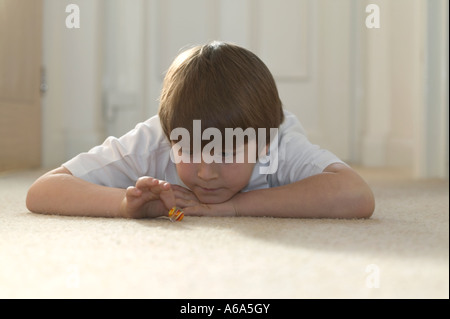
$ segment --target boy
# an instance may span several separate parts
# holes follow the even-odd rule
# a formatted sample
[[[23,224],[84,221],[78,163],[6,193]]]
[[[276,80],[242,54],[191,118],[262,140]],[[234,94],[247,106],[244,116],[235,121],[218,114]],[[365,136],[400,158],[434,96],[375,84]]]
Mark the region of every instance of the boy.
[[[175,206],[182,208],[186,216],[254,216],[332,218],[369,218],[374,210],[374,197],[369,187],[359,175],[333,154],[310,143],[306,138],[302,127],[293,115],[283,110],[274,79],[264,63],[250,51],[229,43],[214,42],[184,51],[174,61],[166,74],[161,95],[158,115],[151,118],[120,138],[109,137],[103,144],[77,156],[56,169],[40,177],[31,187],[27,196],[27,208],[33,212],[65,215],[136,218],[167,216],[169,210]],[[242,139],[238,132],[258,132],[257,141],[248,133]],[[230,130],[236,133],[228,140]]]

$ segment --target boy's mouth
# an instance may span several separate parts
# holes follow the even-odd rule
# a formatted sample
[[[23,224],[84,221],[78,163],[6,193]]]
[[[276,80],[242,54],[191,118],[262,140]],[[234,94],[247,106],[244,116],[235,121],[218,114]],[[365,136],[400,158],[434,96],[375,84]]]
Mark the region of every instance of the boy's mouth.
[[[224,187],[212,188],[197,186],[194,190],[194,192],[197,197],[202,203],[209,204],[216,204],[224,202],[228,200],[232,197],[233,194],[230,194],[230,191]]]
[[[212,193],[217,191],[221,188],[208,188],[200,187],[199,185],[200,190],[206,193]]]

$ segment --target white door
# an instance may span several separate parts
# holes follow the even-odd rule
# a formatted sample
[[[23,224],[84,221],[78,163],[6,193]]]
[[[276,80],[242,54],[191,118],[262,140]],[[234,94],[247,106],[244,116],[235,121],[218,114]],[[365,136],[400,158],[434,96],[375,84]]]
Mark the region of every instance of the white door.
[[[349,160],[351,155],[349,135],[352,129],[350,121],[351,102],[350,77],[350,25],[351,3],[346,0],[337,1],[327,0],[314,1],[304,0],[215,0],[161,0],[152,2],[148,10],[150,17],[151,42],[148,52],[151,63],[148,69],[151,74],[149,78],[152,89],[149,93],[150,113],[157,113],[157,103],[151,103],[157,100],[164,72],[181,48],[214,40],[229,41],[245,47],[256,53],[268,66],[276,80],[284,107],[296,114],[306,129],[311,140],[325,148],[329,149],[345,160]]]
[[[111,0],[105,4],[107,9],[105,13],[107,26],[106,47],[107,56],[105,93],[108,134],[118,135],[128,130],[137,122],[157,113],[158,99],[164,74],[174,57],[184,48],[214,40],[230,41],[254,51],[268,66],[276,80],[284,107],[296,114],[307,131],[311,141],[334,152],[344,160],[350,159],[351,106],[350,79],[350,30],[351,0],[322,0],[318,1],[304,0],[176,0],[127,1]]]

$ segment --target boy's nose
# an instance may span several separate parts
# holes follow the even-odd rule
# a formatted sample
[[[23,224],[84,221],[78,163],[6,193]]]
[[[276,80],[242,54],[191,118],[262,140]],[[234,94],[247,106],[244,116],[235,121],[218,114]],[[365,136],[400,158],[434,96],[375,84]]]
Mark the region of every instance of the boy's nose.
[[[207,181],[212,180],[217,178],[219,174],[218,173],[215,163],[206,163],[202,160],[203,161],[199,164],[197,174],[200,179]]]

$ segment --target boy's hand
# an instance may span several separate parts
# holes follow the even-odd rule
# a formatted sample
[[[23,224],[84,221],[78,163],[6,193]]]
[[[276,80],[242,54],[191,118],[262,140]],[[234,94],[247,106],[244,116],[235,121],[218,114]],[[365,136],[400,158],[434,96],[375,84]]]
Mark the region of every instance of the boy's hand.
[[[237,203],[240,197],[244,196],[245,193],[238,193],[230,199],[222,203],[214,204],[209,204],[203,203],[197,200],[191,200],[183,209],[184,214],[187,216],[198,216],[231,217],[239,216],[237,207]]]
[[[121,216],[129,218],[141,218],[167,216],[168,212],[172,207],[177,206],[181,208],[186,216],[237,216],[236,203],[236,198],[242,194],[237,194],[232,198],[224,203],[214,204],[207,204],[200,202],[193,192],[179,185],[172,185],[167,182],[150,177],[140,177],[135,186],[131,186],[127,188],[125,197],[121,204]]]
[[[171,208],[175,206],[182,208],[192,205],[199,202],[196,196],[190,190],[178,185],[172,185],[168,182],[150,177],[142,177],[137,180],[135,187],[131,186],[127,188],[125,197],[121,204],[121,216],[129,218],[140,218],[166,216]]]
[[[142,177],[137,180],[135,187],[131,186],[127,188],[125,197],[121,204],[121,212],[123,217],[134,218],[157,217],[167,215],[168,210],[176,205],[175,195],[169,183],[150,177]]]

